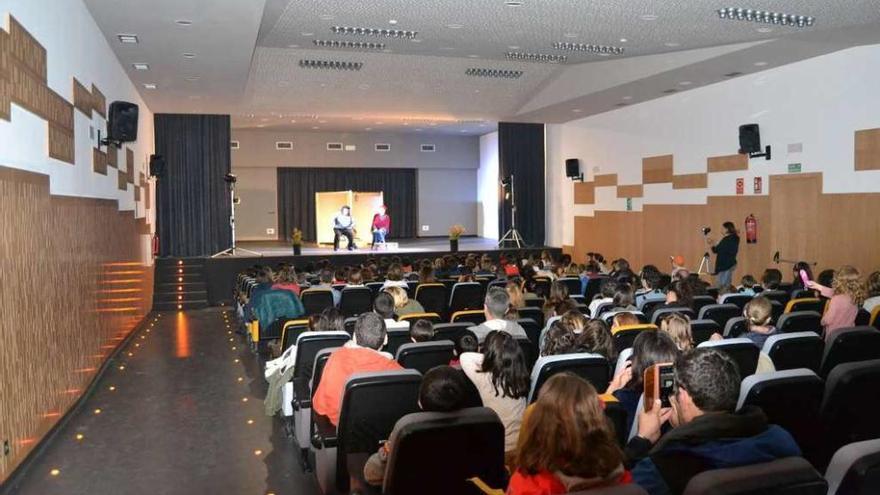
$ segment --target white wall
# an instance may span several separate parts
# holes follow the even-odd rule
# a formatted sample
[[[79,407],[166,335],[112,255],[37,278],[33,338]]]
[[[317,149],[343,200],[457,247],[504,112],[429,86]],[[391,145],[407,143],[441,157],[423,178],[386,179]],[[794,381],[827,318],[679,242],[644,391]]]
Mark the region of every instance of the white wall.
[[[498,201],[499,166],[498,143],[498,131],[480,136],[480,164],[477,173],[478,215],[478,235],[492,239],[498,239],[499,220]]]
[[[618,173],[618,184],[639,184],[642,180],[642,158],[673,153],[675,174],[705,173],[707,157],[736,154],[738,147],[738,126],[754,122],[760,125],[762,144],[773,147],[773,160],[751,159],[749,171],[711,173],[706,190],[672,190],[671,184],[644,185],[644,198],[633,199],[633,210],[641,210],[643,204],[704,204],[708,195],[735,195],[735,178],[745,178],[746,194],[752,194],[752,178],[764,177],[763,195],[769,192],[769,175],[786,173],[788,163],[802,163],[802,172],[823,172],[824,193],[877,192],[880,188],[880,171],[855,172],[853,162],[854,130],[880,127],[880,44],[846,50],[567,123],[547,126],[548,179],[547,212],[548,244],[557,246],[574,244],[573,216],[593,216],[594,209],[620,211],[626,209],[626,199],[618,198],[614,187],[596,188],[595,205],[574,205],[571,181],[564,176],[565,158],[579,158],[588,181],[597,173]],[[802,151],[788,153],[789,144],[802,144]]]
[[[8,30],[8,16],[11,15],[45,47],[47,54],[47,78],[49,88],[73,103],[73,77],[89,89],[94,83],[105,96],[108,104],[116,99],[137,103],[140,107],[138,141],[126,145],[134,151],[136,180],[139,172],[147,172],[149,156],[153,149],[153,117],[81,0],[4,0],[0,5],[0,15],[4,30]],[[48,138],[46,121],[12,103],[11,121],[0,120],[0,165],[46,174],[50,177],[51,194],[118,200],[120,210],[134,210],[137,218],[149,217],[149,224],[154,225],[152,212],[145,209],[143,201],[135,205],[131,183],[125,192],[117,189],[117,173],[111,168],[105,177],[92,171],[92,150],[97,140],[90,137],[90,126],[105,133],[106,121],[96,113],[92,119],[74,109],[75,147],[75,165],[48,157]],[[121,150],[119,163],[125,168],[125,153]]]

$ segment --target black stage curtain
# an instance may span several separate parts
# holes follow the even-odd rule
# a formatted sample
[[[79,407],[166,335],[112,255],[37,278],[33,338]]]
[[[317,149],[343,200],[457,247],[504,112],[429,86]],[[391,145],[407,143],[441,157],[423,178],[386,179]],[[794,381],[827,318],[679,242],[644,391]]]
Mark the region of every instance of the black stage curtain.
[[[204,256],[213,254],[231,246],[231,231],[229,223],[230,207],[230,197],[224,177],[230,170],[230,116],[223,115],[156,114],[154,118],[155,130],[155,153],[164,157],[166,165],[164,176],[158,179],[157,193],[157,231],[159,235],[161,256]]]
[[[371,168],[367,169],[333,168],[278,168],[277,182],[279,217],[279,238],[284,239],[288,237],[294,228],[302,229],[304,241],[316,241],[315,192],[346,191],[383,192],[391,222],[390,238],[412,238],[416,236],[417,216],[417,178],[415,169],[395,169]],[[318,219],[330,223],[332,219]],[[370,226],[357,226],[362,230]]]
[[[545,157],[544,124],[510,123],[501,122],[498,126],[499,140],[499,179],[513,175],[517,210],[516,227],[528,246],[542,246],[545,241]],[[499,236],[503,236],[511,227],[511,203],[502,196],[500,201],[499,224]]]

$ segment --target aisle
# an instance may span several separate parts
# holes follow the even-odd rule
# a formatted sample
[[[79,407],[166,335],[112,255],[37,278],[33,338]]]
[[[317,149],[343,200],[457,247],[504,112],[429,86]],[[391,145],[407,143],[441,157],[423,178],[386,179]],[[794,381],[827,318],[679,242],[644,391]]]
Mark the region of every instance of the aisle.
[[[263,401],[266,387],[254,356],[226,324],[226,312],[214,308],[189,312],[150,314],[151,323],[129,343],[99,383],[95,393],[32,465],[16,493],[25,495],[116,494],[188,494],[205,493],[247,495],[284,494],[306,495],[318,492],[311,476],[301,473],[291,441],[285,438],[278,421],[263,415]]]

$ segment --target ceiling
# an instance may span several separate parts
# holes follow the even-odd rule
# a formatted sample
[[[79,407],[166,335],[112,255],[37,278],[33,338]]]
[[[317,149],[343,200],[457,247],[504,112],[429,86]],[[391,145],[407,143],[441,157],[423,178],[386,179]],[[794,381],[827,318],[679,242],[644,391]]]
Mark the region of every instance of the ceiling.
[[[483,134],[501,120],[563,122],[861,44],[880,43],[880,7],[876,0],[790,0],[786,2],[754,0],[744,7],[816,17],[815,26],[806,29],[719,19],[716,10],[731,4],[715,0],[523,0],[510,7],[507,0],[262,0],[84,0],[153,112],[230,113],[235,127],[358,132],[380,131]],[[333,26],[415,31],[413,38],[335,34]],[[556,42],[623,47],[623,54],[599,54],[554,50]],[[506,60],[508,51],[567,56],[565,63],[538,63]],[[361,63],[361,70],[330,70],[299,67],[302,59]],[[522,71],[519,78],[472,77],[464,74],[470,67]],[[315,41],[383,42],[381,49],[320,48]],[[138,34],[138,45],[122,44],[116,39],[119,33]],[[134,70],[132,63],[149,63],[149,71]],[[157,89],[144,89],[144,83],[155,83]]]

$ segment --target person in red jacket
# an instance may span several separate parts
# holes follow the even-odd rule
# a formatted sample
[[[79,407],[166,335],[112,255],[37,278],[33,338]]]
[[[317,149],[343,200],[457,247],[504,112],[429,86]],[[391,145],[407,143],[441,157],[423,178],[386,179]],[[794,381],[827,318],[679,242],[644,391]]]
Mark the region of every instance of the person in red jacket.
[[[515,469],[507,490],[507,495],[554,495],[633,482],[631,475],[624,467],[624,455],[615,439],[615,435],[605,417],[602,405],[593,386],[581,378],[569,373],[560,373],[551,377],[541,388],[538,399],[527,412],[522,424],[513,468]]]
[[[338,426],[342,400],[346,382],[354,373],[401,370],[402,368],[390,354],[378,351],[387,343],[387,336],[385,322],[378,314],[370,312],[362,314],[357,319],[352,340],[336,351],[332,353],[326,364],[312,403],[314,411],[318,414],[327,416],[333,425]]]
[[[385,244],[385,239],[390,230],[391,222],[390,217],[387,213],[387,207],[383,205],[379,208],[379,212],[374,215],[372,222],[371,228],[373,235],[373,242],[371,248],[375,249],[377,244]]]

